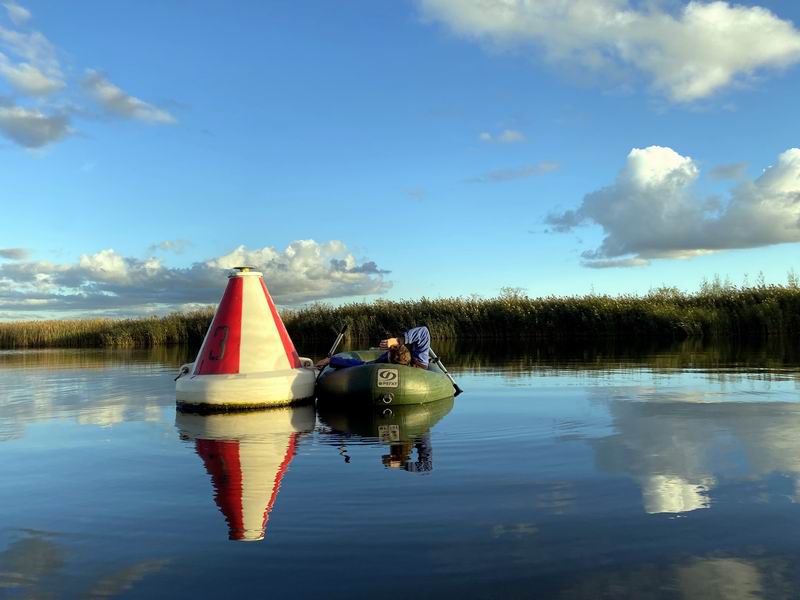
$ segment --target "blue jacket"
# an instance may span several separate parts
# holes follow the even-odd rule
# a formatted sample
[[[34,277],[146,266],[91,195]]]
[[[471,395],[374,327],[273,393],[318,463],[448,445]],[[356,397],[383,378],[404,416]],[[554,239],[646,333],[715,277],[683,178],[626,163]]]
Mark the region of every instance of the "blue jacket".
[[[429,363],[430,339],[430,333],[426,326],[411,328],[398,338],[400,342],[408,346],[412,356],[412,362],[417,361],[426,367]],[[335,356],[331,358],[330,366],[336,368],[342,368],[362,365],[372,363],[389,363],[389,353],[385,352],[373,361],[363,361],[359,359],[351,359]]]

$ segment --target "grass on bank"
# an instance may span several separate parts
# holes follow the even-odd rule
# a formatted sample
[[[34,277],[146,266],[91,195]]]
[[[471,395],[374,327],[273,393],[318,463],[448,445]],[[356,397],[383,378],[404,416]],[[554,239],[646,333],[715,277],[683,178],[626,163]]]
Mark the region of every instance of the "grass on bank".
[[[554,339],[600,337],[667,339],[713,338],[718,337],[758,338],[800,334],[800,286],[791,277],[788,285],[734,286],[717,280],[704,284],[698,293],[685,293],[673,288],[661,288],[643,296],[628,295],[614,296],[592,294],[581,296],[532,298],[519,290],[507,289],[496,298],[452,298],[397,301],[378,300],[372,303],[352,303],[335,307],[317,304],[296,310],[283,310],[283,319],[292,338],[300,345],[303,340],[329,340],[333,338],[332,327],[349,323],[348,338],[373,341],[413,325],[427,324],[435,339]],[[211,310],[149,318],[117,320],[105,319],[38,321],[0,323],[0,348],[89,347],[150,347],[181,344],[200,344],[212,318]]]

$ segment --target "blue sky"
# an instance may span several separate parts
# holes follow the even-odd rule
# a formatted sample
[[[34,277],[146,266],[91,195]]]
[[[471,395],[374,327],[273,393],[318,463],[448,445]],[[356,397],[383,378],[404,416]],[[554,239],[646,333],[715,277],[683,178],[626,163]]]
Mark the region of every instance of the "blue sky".
[[[178,2],[143,5],[139,2],[4,2],[0,16],[0,153],[4,185],[0,194],[0,319],[159,312],[217,301],[224,286],[224,270],[244,261],[260,267],[278,304],[493,294],[505,286],[524,288],[530,294],[643,293],[662,284],[692,290],[716,273],[737,283],[763,272],[767,282],[785,282],[787,270],[800,267],[800,121],[797,116],[800,67],[800,4],[608,0],[536,1],[422,0],[389,2]]]

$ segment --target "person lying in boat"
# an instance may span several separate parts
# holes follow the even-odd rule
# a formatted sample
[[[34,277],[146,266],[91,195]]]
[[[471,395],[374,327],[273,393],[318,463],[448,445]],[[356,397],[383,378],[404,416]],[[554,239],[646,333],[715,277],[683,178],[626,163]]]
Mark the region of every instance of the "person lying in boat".
[[[335,368],[343,368],[364,365],[362,364],[388,363],[409,366],[412,361],[412,355],[408,348],[402,344],[395,344],[373,361],[365,361],[355,358],[347,358],[336,355],[332,357],[323,359],[316,363],[316,367],[321,369],[328,365]]]
[[[430,334],[426,325],[410,329],[400,336],[381,340],[380,348],[388,350],[373,361],[366,361],[336,356],[319,361],[316,366],[321,369],[329,364],[337,369],[371,363],[388,363],[412,366],[424,369],[428,369],[430,345]]]
[[[426,369],[428,368],[430,347],[430,332],[426,326],[418,326],[410,329],[400,336],[396,338],[389,338],[381,341],[379,347],[389,349],[396,345],[405,345],[410,349],[412,358],[411,364],[416,367]]]

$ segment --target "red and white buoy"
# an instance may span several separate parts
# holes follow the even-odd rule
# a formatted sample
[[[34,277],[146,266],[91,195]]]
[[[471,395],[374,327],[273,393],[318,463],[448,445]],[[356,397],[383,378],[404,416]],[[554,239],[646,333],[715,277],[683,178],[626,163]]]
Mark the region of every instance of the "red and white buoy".
[[[302,434],[313,430],[315,423],[315,412],[312,405],[298,407],[265,409],[261,411],[206,415],[176,412],[176,425],[183,439],[193,440],[196,453],[200,456],[211,479],[216,504],[228,523],[229,539],[239,541],[257,541],[264,538],[268,520],[277,498],[285,475],[296,453]]]
[[[299,357],[273,302],[260,272],[252,271],[250,267],[237,267],[229,276],[228,284],[194,363],[182,366],[176,385],[176,399],[179,406],[203,408],[248,408],[286,405],[313,397],[316,372],[310,359]]]

